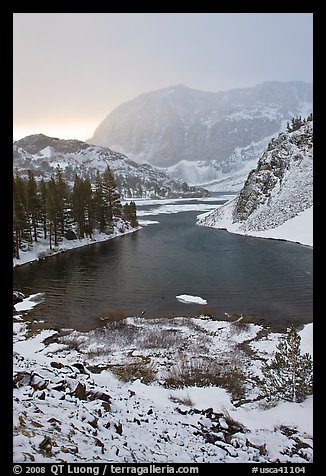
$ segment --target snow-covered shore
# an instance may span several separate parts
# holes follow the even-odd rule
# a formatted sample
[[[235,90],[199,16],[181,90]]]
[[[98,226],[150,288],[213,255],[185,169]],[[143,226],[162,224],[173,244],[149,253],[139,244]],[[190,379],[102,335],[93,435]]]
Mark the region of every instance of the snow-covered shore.
[[[312,462],[312,396],[300,403],[280,401],[273,406],[267,406],[265,401],[259,398],[257,380],[261,375],[262,362],[272,356],[280,334],[254,324],[226,321],[214,321],[203,316],[196,318],[155,319],[129,318],[86,333],[47,329],[31,335],[24,316],[15,316],[14,329],[14,462],[56,462],[177,463],[260,462],[303,463]],[[312,323],[300,330],[302,351],[312,353]],[[31,307],[37,299],[25,299],[20,305],[20,312]],[[181,375],[186,375],[188,380],[187,384],[180,385]],[[209,384],[199,380],[208,377],[216,379]]]
[[[241,223],[233,223],[232,217],[233,207],[233,201],[230,201],[227,205],[222,208],[219,208],[219,218],[216,222],[211,212],[198,215],[198,224],[204,224],[213,228],[220,229],[226,229],[228,232],[243,235],[289,241],[294,242],[313,247],[313,206],[295,216],[294,218],[288,220],[281,225],[264,231],[244,230],[241,225]]]
[[[140,229],[142,227],[133,228],[130,226],[126,226],[126,222],[121,220],[117,220],[113,233],[109,235],[105,233],[94,233],[91,239],[88,237],[83,239],[67,240],[65,237],[58,247],[54,247],[50,252],[49,247],[49,240],[40,239],[36,243],[34,242],[31,250],[27,251],[20,251],[20,259],[13,258],[13,266],[19,266],[30,262],[39,260],[43,257],[53,256],[59,253],[65,252],[69,250],[105,241],[134,232]]]

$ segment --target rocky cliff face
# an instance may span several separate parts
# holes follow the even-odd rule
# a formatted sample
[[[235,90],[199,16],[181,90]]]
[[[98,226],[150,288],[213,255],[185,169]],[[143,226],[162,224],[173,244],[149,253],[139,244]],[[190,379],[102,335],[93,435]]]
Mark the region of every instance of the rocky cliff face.
[[[199,187],[191,187],[180,181],[174,180],[163,171],[148,164],[142,165],[130,160],[124,155],[113,151],[109,148],[91,145],[77,140],[63,140],[46,136],[42,134],[28,136],[15,142],[13,146],[13,164],[18,170],[21,175],[27,174],[27,170],[31,169],[37,178],[49,178],[54,174],[57,167],[61,168],[67,180],[73,182],[75,174],[90,177],[91,181],[95,181],[97,169],[102,172],[109,166],[115,177],[118,187],[123,198],[181,197],[199,197],[208,195],[207,190]]]
[[[112,147],[138,162],[147,162],[160,167],[170,167],[169,171],[173,176],[193,184],[214,182],[217,187],[226,178],[238,173],[249,161],[258,160],[260,154],[272,136],[280,132],[288,120],[293,116],[310,112],[312,105],[312,84],[298,82],[265,82],[253,88],[240,89],[217,93],[204,92],[181,86],[172,87],[142,95],[118,107],[99,125],[89,143]]]
[[[292,132],[281,133],[269,143],[267,148],[260,159],[256,168],[250,172],[244,185],[238,196],[223,206],[200,218],[198,224],[220,228],[226,228],[232,231],[246,233],[263,231],[276,228],[313,206],[313,121],[308,121],[298,129]]]

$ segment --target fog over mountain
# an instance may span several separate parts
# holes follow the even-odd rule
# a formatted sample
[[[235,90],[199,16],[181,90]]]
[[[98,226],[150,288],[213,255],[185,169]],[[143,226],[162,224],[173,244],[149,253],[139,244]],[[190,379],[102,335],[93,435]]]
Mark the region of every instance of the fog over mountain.
[[[167,168],[171,175],[192,184],[203,184],[212,190],[240,189],[248,173],[256,164],[262,151],[273,136],[285,128],[287,122],[294,116],[300,115],[305,116],[312,110],[312,84],[298,81],[284,82],[271,81],[261,83],[251,88],[235,89],[222,92],[205,92],[179,85],[147,93],[121,105],[109,114],[97,128],[88,143],[109,147],[122,153],[139,163],[146,162],[159,167]]]

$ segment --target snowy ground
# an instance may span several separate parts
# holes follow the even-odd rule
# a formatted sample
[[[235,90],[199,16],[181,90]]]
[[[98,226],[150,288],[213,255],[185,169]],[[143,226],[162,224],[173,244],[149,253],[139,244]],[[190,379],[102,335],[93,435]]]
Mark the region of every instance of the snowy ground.
[[[64,252],[68,250],[77,248],[108,240],[120,236],[137,231],[140,227],[137,228],[127,227],[125,222],[121,220],[118,220],[115,226],[113,233],[109,235],[105,233],[94,233],[91,240],[89,237],[82,239],[72,240],[68,240],[64,238],[58,247],[54,247],[52,251],[49,250],[49,240],[40,239],[37,243],[33,242],[33,248],[29,251],[20,251],[20,259],[13,258],[13,267],[18,266],[30,262],[35,261],[43,257],[53,256],[53,255]]]
[[[42,300],[42,295],[34,295],[15,306],[21,310],[14,318],[14,462],[107,462],[126,463],[277,462],[312,463],[312,396],[300,404],[284,402],[269,407],[260,397],[257,384],[263,360],[272,356],[280,334],[273,333],[268,329],[231,318],[227,321],[217,321],[206,318],[143,319],[135,317],[109,324],[105,327],[86,333],[45,329],[33,334],[23,312]],[[307,324],[300,333],[303,351],[312,353],[312,324]]]
[[[265,238],[270,238],[296,242],[313,247],[313,206],[295,216],[294,218],[288,220],[281,225],[280,226],[263,231],[243,230],[241,223],[232,223],[233,201],[232,199],[227,205],[223,207],[223,216],[216,222],[212,216],[211,224],[208,221],[210,212],[198,215],[198,224],[202,224],[200,222],[205,221],[206,225],[219,229],[225,229],[232,233]]]

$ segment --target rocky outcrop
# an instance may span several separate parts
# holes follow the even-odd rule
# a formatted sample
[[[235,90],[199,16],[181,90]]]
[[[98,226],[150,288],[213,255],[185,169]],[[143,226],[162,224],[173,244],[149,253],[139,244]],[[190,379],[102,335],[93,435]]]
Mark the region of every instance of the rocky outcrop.
[[[240,232],[263,231],[277,227],[313,206],[313,120],[303,123],[301,127],[295,131],[281,133],[269,143],[267,148],[258,162],[256,169],[250,172],[244,185],[238,196],[230,202],[199,219],[198,224],[220,228],[226,228],[230,227],[230,231]]]

